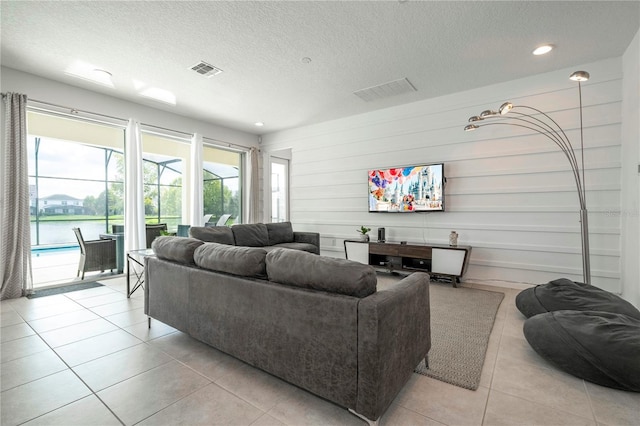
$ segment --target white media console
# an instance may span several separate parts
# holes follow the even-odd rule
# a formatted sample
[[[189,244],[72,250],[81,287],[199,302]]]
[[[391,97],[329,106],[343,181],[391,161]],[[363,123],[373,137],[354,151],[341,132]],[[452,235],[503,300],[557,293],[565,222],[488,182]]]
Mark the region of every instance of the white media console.
[[[471,246],[453,246],[433,244],[405,244],[393,242],[387,242],[383,243],[352,240],[344,240],[346,258],[393,272],[401,271],[410,272],[420,271],[427,272],[436,277],[440,276],[450,278],[455,288],[466,271],[471,250]]]

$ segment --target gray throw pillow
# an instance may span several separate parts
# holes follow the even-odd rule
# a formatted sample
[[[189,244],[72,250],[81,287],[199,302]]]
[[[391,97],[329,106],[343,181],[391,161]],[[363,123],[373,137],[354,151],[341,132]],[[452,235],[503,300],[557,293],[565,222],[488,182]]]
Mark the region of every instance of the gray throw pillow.
[[[269,245],[269,239],[266,225],[262,223],[258,223],[256,224],[243,224],[235,225],[230,228],[234,235],[235,245],[239,246],[254,247],[263,247]]]
[[[266,257],[266,265],[267,277],[271,281],[292,286],[324,291],[362,298],[376,292],[377,278],[374,270],[371,266],[348,260],[320,256],[315,254],[291,249],[278,248],[270,251]]]
[[[223,226],[217,227],[191,227],[189,230],[189,235],[194,238],[207,242],[213,242],[221,244],[234,245],[235,243],[234,236],[230,228]]]
[[[242,276],[264,278],[266,275],[265,264],[266,250],[259,248],[232,246],[214,243],[204,243],[195,251],[194,258],[196,265],[205,269]]]
[[[152,248],[156,256],[161,259],[187,264],[194,264],[194,251],[204,243],[198,239],[170,236],[160,236],[155,239],[152,244]]]
[[[273,245],[285,243],[292,243],[294,240],[294,236],[291,222],[283,222],[279,223],[271,223],[265,224],[268,232],[268,237],[269,245]]]

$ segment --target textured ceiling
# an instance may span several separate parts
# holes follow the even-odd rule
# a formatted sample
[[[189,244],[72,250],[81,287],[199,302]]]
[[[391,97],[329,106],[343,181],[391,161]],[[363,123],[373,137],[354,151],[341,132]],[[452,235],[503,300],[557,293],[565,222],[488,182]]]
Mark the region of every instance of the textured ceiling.
[[[1,65],[195,118],[258,134],[347,116],[621,55],[640,27],[640,2],[556,2],[519,1],[513,2],[392,1],[310,2],[228,2],[210,1],[133,2],[123,1],[47,2],[2,0],[1,5]],[[352,92],[406,77],[417,90],[367,103]],[[66,75],[65,70],[78,60],[112,72],[115,88],[108,88]],[[174,106],[139,97],[139,87],[159,87],[174,93],[178,103]],[[188,68],[201,60],[221,68],[224,72],[207,80]],[[548,55],[538,58],[530,54],[534,47],[549,42],[558,47]],[[253,125],[256,120],[266,123],[262,129]]]

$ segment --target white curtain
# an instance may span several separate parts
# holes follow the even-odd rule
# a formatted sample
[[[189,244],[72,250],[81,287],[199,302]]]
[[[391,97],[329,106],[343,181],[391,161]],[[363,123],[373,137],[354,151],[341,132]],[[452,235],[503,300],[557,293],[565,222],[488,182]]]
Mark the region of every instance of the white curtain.
[[[1,144],[2,171],[0,175],[0,233],[1,237],[0,252],[0,274],[2,281],[0,292],[0,300],[15,298],[33,293],[33,283],[31,261],[29,186],[27,157],[27,141],[26,110],[27,96],[23,94],[7,93],[4,98],[5,104],[4,134]]]
[[[204,226],[203,185],[203,142],[202,135],[195,133],[192,137],[191,141],[190,154],[191,171],[190,176],[190,187],[189,202],[191,209],[189,224],[193,226]]]
[[[130,119],[127,126],[125,144],[125,176],[126,180],[124,205],[125,209],[125,252],[146,248],[146,237],[144,203],[143,174],[142,141],[141,138],[140,125],[136,120]]]
[[[249,170],[249,176],[248,180],[249,184],[248,193],[248,216],[247,214],[248,223],[256,223],[260,222],[259,187],[259,159],[260,151],[255,147],[251,147],[248,154],[250,167]]]

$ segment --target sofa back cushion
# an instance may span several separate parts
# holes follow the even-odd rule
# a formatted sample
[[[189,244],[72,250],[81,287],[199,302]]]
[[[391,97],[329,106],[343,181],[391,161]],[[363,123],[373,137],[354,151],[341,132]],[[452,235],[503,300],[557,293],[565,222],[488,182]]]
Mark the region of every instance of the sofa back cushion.
[[[194,251],[204,243],[200,239],[188,238],[169,236],[159,236],[152,241],[152,248],[155,254],[158,258],[184,264],[195,264],[194,257]]]
[[[255,224],[241,224],[232,226],[230,229],[233,233],[235,245],[239,246],[254,247],[263,247],[269,245],[269,239],[266,225],[262,223],[257,223]]]
[[[189,230],[189,235],[194,238],[196,238],[205,242],[212,242],[222,244],[233,245],[235,244],[234,235],[229,227],[219,226],[221,227],[191,227]]]
[[[279,248],[269,251],[266,257],[266,272],[269,280],[275,282],[292,286],[312,289],[362,298],[376,292],[377,278],[374,270],[371,266],[348,260],[319,256],[311,253],[290,249]]]
[[[279,223],[267,223],[266,226],[268,232],[268,236],[269,246],[284,243],[292,243],[294,240],[294,236],[291,222],[283,222]]]
[[[266,250],[259,248],[232,246],[215,243],[205,243],[196,249],[194,256],[195,264],[202,268],[214,271],[223,272],[240,276],[264,278],[266,274],[265,264]]]

